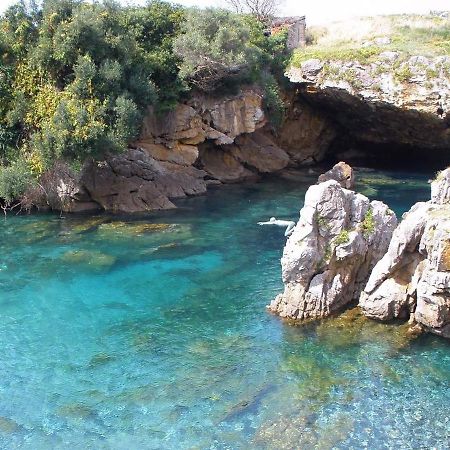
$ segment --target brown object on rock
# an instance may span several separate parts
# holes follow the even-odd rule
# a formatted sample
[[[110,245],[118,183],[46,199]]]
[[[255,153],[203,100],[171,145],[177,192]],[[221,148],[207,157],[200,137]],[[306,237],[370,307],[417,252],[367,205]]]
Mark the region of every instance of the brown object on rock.
[[[333,166],[333,168],[319,176],[318,181],[320,183],[330,180],[334,180],[338,182],[343,188],[348,189],[353,189],[355,181],[353,170],[351,166],[342,161]]]

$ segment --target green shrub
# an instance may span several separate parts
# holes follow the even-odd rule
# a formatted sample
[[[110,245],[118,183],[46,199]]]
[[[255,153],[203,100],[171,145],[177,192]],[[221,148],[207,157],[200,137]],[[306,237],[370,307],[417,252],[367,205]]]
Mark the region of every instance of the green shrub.
[[[180,76],[195,86],[205,91],[214,91],[222,84],[225,79],[235,76],[242,77],[243,73],[249,72],[253,63],[257,58],[258,48],[250,44],[250,30],[243,17],[226,10],[208,8],[203,10],[195,9],[189,10],[186,15],[186,20],[182,26],[182,33],[176,39],[174,43],[174,52],[183,60],[180,69]]]
[[[275,78],[272,74],[265,72],[261,78],[261,85],[264,91],[264,103],[267,111],[267,115],[270,121],[275,128],[279,127],[282,123],[284,117],[285,111],[285,105],[283,100],[281,94],[280,88]]]
[[[337,246],[348,243],[350,239],[348,230],[343,229],[334,239],[334,243],[336,247]]]
[[[21,159],[6,167],[0,167],[0,198],[4,200],[8,205],[15,201],[20,199],[27,189],[29,187],[35,182],[35,180],[31,173],[29,166],[23,159]]]
[[[196,86],[206,90],[237,89],[242,83],[262,83],[265,91],[266,108],[274,123],[280,123],[284,109],[279,88],[287,57],[285,32],[268,38],[264,34],[264,26],[253,17],[216,9],[187,9],[158,0],[150,0],[145,7],[124,6],[113,1],[87,2],[80,0],[45,0],[40,3],[22,1],[6,10],[0,17],[0,162],[6,186],[20,186],[18,180],[27,179],[15,161],[24,154],[33,174],[38,175],[61,160],[70,165],[80,165],[88,157],[103,159],[108,152],[123,149],[139,135],[142,118],[151,104],[157,113],[170,110]],[[4,188],[3,192],[9,199],[16,189]]]
[[[372,208],[369,208],[366,214],[362,223],[361,224],[361,230],[363,234],[366,238],[373,234],[375,230],[375,221],[373,216],[373,212]]]

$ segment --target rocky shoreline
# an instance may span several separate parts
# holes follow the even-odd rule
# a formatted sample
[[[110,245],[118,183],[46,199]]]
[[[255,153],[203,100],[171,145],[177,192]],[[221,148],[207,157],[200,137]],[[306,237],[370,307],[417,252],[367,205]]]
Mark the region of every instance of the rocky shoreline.
[[[267,308],[284,318],[300,321],[322,318],[333,315],[357,303],[364,315],[369,318],[381,321],[391,321],[395,319],[409,320],[410,328],[414,333],[427,331],[450,339],[450,266],[449,259],[450,225],[450,168],[440,172],[431,185],[431,200],[415,204],[398,225],[395,215],[386,205],[378,201],[370,202],[368,198],[347,188],[352,188],[352,169],[342,161],[330,171],[320,177],[318,184],[310,187],[306,193],[304,205],[300,212],[300,218],[284,249],[281,262],[284,292],[276,297]]]

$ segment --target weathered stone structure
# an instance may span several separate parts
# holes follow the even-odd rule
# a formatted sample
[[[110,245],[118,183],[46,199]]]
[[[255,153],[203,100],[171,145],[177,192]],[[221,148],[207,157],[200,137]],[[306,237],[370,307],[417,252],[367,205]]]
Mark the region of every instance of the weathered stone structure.
[[[271,33],[274,34],[279,30],[287,28],[288,30],[287,47],[291,50],[297,48],[304,47],[306,44],[306,23],[305,16],[296,16],[294,17],[289,17],[277,18],[273,20],[271,28]]]

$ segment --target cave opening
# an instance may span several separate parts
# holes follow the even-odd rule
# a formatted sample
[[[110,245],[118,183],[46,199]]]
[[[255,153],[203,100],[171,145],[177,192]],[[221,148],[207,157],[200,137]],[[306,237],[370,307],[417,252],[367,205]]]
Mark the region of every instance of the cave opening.
[[[334,164],[340,161],[344,161],[353,166],[358,167],[367,167],[382,170],[400,170],[420,172],[424,171],[428,172],[442,170],[450,165],[450,148],[427,149],[416,145],[400,144],[395,142],[381,143],[366,142],[354,138],[347,133],[343,132],[342,134],[338,134],[331,144],[325,156],[324,162],[328,164]]]

